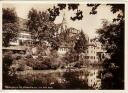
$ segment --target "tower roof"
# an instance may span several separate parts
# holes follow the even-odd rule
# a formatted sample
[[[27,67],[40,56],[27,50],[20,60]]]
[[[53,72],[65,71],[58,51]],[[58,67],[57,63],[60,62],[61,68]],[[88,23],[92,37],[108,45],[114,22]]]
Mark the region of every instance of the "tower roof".
[[[65,25],[66,25],[66,23],[65,12],[63,15],[62,24]]]

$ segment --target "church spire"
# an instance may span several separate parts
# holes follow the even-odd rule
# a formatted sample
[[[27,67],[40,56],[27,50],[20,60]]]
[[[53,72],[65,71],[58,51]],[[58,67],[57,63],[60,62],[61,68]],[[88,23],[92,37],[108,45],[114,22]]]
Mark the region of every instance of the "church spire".
[[[65,16],[65,12],[63,15],[62,23],[62,27],[64,31],[65,30],[67,29],[67,25]]]
[[[62,23],[65,24],[66,23],[65,12],[63,15]]]
[[[81,27],[81,32],[83,32],[83,29]]]

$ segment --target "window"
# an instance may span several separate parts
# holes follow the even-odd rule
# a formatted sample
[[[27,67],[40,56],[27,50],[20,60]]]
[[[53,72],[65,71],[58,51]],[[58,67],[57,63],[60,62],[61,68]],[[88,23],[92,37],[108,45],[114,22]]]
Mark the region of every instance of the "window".
[[[100,49],[98,46],[97,49]]]
[[[89,59],[89,56],[85,56],[85,59]]]
[[[89,58],[93,59],[93,56],[92,56]]]
[[[88,53],[88,50],[85,52]]]
[[[93,76],[93,73],[90,73],[90,76]]]
[[[23,45],[23,41],[21,40],[19,40],[20,45]]]

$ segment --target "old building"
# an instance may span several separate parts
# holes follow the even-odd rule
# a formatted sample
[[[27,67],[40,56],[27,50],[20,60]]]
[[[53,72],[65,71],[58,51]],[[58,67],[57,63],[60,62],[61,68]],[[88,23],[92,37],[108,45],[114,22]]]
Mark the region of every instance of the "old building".
[[[67,52],[73,47],[76,40],[77,35],[81,32],[80,31],[72,27],[67,27],[67,23],[66,20],[65,15],[64,13],[62,21],[59,25],[58,23],[59,30],[58,28],[58,33],[60,37],[60,41],[61,39],[62,41],[59,47],[58,52],[59,55],[63,55]]]
[[[17,37],[18,38],[14,38],[11,42],[10,40],[10,44],[11,46],[15,46],[18,45],[16,46],[28,45],[26,44],[31,43],[32,40],[31,37],[30,33],[26,31],[20,31],[20,32]]]
[[[97,62],[101,59],[102,59],[103,56],[98,56],[100,55],[104,53],[105,53],[105,51],[102,47],[101,43],[92,39],[89,39],[88,37],[88,47],[85,53],[86,53],[86,54],[85,58],[91,62]]]

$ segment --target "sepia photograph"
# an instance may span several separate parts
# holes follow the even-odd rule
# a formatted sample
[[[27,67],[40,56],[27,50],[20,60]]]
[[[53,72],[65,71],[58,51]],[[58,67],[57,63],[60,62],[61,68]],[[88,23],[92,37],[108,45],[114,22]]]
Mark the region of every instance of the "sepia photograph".
[[[9,89],[30,89],[38,90],[75,90],[124,90],[124,52],[125,14],[125,4],[119,4],[85,3],[33,3],[3,3],[2,6],[2,88],[6,90]]]

